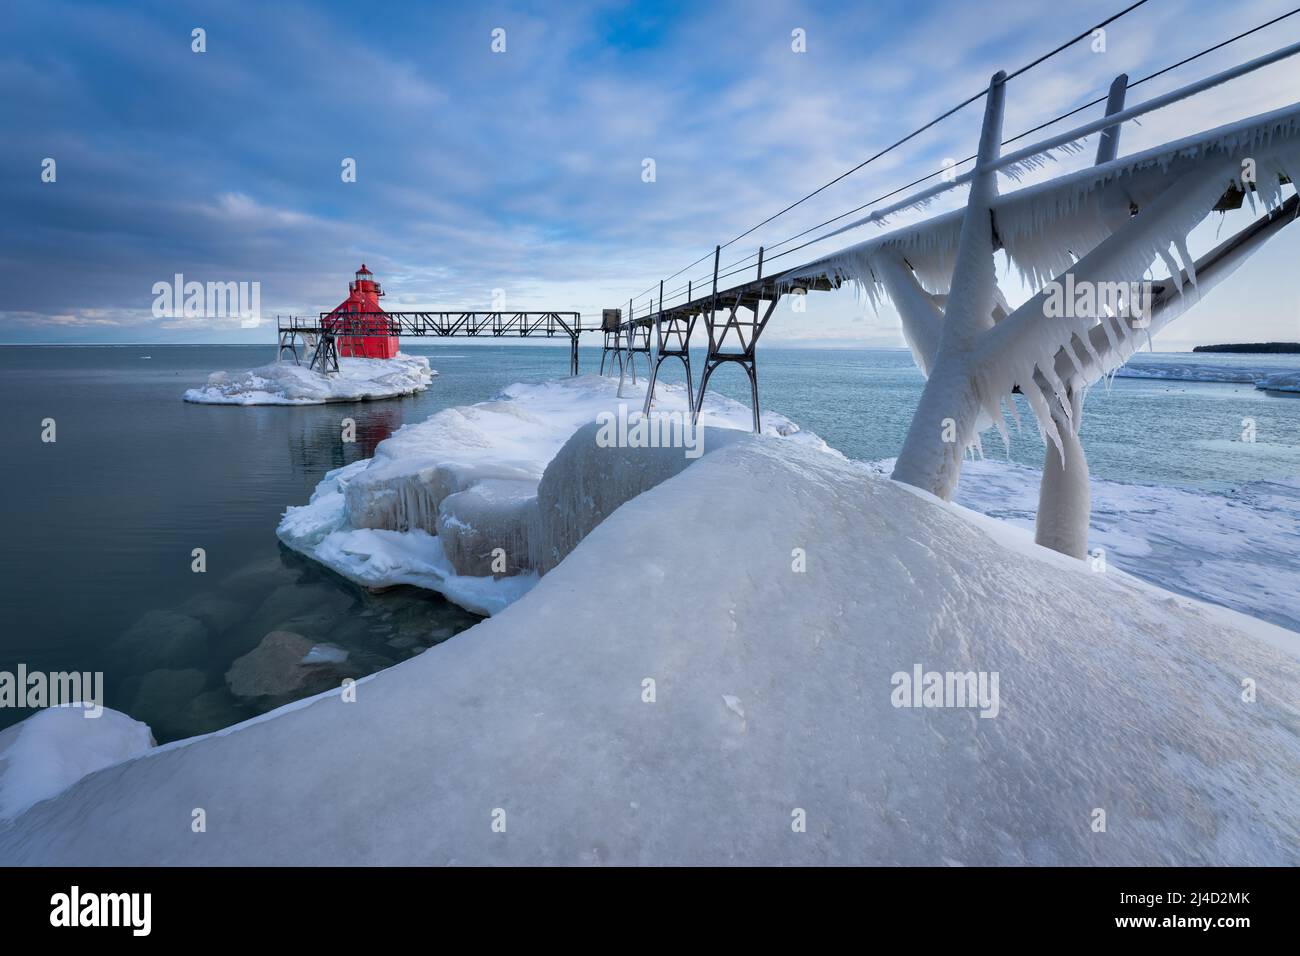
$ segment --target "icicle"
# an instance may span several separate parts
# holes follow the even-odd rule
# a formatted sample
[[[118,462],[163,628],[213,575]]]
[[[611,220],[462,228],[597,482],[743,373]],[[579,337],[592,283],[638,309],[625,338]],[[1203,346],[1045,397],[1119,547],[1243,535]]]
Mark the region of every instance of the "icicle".
[[[1190,254],[1186,244],[1186,240],[1185,236],[1181,236],[1174,239],[1175,246],[1183,263],[1183,267],[1186,271],[1188,280],[1191,285],[1195,287],[1197,283],[1194,258]]]
[[[1019,414],[1018,408],[1014,400],[1014,395],[1010,395],[1003,399],[999,400],[1000,404],[1005,404],[1006,408],[1009,410],[1015,424],[1018,432],[1023,431],[1022,423]]]
[[[1157,250],[1157,253],[1170,272],[1170,276],[1176,290],[1182,295],[1183,293],[1183,284],[1181,267],[1176,262],[1167,248],[1162,247]]]
[[[1000,399],[995,397],[991,404],[982,402],[981,406],[1002,439],[1005,447],[1009,453],[1010,445],[1010,435],[1006,428],[1002,410],[1002,403]]]
[[[1034,411],[1040,427],[1040,432],[1046,433],[1045,443],[1049,439],[1060,455],[1062,467],[1065,467],[1065,458],[1064,443],[1052,415],[1041,393],[1035,387],[1022,388],[1022,393]]]
[[[1060,380],[1055,371],[1054,362],[1044,363],[1046,367],[1040,367],[1039,372],[1046,381],[1056,398],[1068,423],[1072,421],[1068,391],[1064,383]]]
[[[1073,334],[1062,350],[1066,355],[1072,366],[1076,377],[1080,380],[1086,380],[1087,376],[1086,372],[1079,358],[1073,343],[1081,337]]]
[[[1119,342],[1114,329],[1110,324],[1107,316],[1104,315],[1099,318],[1099,324],[1105,333],[1110,350],[1114,350],[1118,348]]]

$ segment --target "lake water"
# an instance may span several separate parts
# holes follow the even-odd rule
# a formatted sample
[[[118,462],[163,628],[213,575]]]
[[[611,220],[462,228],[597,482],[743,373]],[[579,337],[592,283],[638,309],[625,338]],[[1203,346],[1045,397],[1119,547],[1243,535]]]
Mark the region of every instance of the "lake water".
[[[343,672],[359,677],[407,658],[473,624],[478,619],[431,593],[405,588],[372,595],[280,547],[274,529],[286,506],[305,502],[324,472],[363,457],[404,422],[420,421],[441,408],[484,401],[509,383],[558,377],[567,371],[567,348],[452,343],[403,350],[428,356],[440,375],[427,392],[407,399],[361,404],[295,407],[221,407],[186,404],[180,396],[213,371],[251,368],[275,357],[270,346],[0,347],[4,543],[0,550],[0,592],[4,599],[0,669],[104,671],[107,705],[150,723],[159,742],[214,730],[324,687],[303,685],[280,699],[251,701],[230,692],[224,675],[271,630],[288,630],[347,651]],[[1083,433],[1094,478],[1220,491],[1248,482],[1282,481],[1300,476],[1300,400],[1258,391],[1248,384],[1118,378],[1088,398]],[[770,350],[760,351],[761,400],[853,458],[876,460],[897,455],[923,383],[907,352],[888,350]],[[1012,436],[1011,460],[1038,467],[1044,450],[1023,405],[1024,433]],[[1295,368],[1300,356],[1197,356],[1223,366]],[[725,367],[713,377],[712,388],[747,403],[748,384],[739,370]],[[357,421],[357,443],[340,442],[341,418]],[[596,371],[600,350],[583,348],[583,371]],[[25,717],[29,711],[0,709],[0,728]],[[57,442],[41,442],[42,420],[56,422]],[[206,573],[190,569],[195,547],[206,552]],[[1176,364],[1189,356],[1142,356],[1145,362]],[[1241,442],[1244,419],[1254,421],[1255,442]],[[985,453],[1005,458],[1001,440],[993,438]],[[680,381],[681,372],[668,362],[665,380]]]

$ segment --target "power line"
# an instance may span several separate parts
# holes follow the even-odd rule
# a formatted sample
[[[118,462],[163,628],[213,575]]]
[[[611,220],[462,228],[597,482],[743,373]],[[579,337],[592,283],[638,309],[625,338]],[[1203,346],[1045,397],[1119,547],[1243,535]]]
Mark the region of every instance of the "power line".
[[[984,88],[910,133],[874,154],[862,162],[785,207],[761,222],[724,243],[718,248],[726,248],[776,219],[902,145],[973,103],[987,95],[987,88]],[[1093,35],[1094,31],[1102,28],[1150,1],[1137,0],[1130,5],[1011,73],[1005,79],[1010,80],[1023,74],[1080,41]],[[667,277],[666,281],[672,280],[709,257],[707,253],[677,272]],[[653,286],[633,298],[638,300],[655,290]]]
[[[977,156],[971,155],[947,167],[934,171],[825,221],[767,247],[767,253],[879,203],[954,168],[973,161]],[[1187,64],[1300,13],[1300,6],[1268,21],[1209,47],[1128,84],[1125,89],[1132,89]],[[1107,97],[1103,96],[1088,102],[1002,141],[1003,147],[1051,126],[1092,107],[1106,102]],[[748,270],[733,268],[756,258],[758,253],[752,253],[726,267],[727,271],[720,273],[719,279]],[[789,250],[767,257],[767,261],[785,256],[814,244],[826,237],[819,237]],[[682,286],[674,294],[682,291]]]

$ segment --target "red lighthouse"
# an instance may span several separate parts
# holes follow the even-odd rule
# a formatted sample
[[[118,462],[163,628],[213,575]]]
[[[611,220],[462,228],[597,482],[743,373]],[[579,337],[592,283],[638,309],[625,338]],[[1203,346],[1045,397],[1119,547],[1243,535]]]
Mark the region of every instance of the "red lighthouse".
[[[349,331],[369,332],[373,334],[340,335],[337,340],[339,356],[388,359],[397,355],[399,343],[397,335],[389,333],[392,326],[377,299],[385,294],[363,262],[350,285],[348,298],[331,312],[327,320],[344,320]],[[364,313],[360,318],[346,319],[347,313]]]

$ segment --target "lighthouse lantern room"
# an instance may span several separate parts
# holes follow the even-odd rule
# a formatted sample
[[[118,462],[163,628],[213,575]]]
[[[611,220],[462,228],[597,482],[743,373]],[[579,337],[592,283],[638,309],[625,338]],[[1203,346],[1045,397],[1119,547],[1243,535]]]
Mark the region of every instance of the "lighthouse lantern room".
[[[325,323],[335,321],[341,329],[362,334],[341,334],[337,337],[338,353],[343,356],[384,359],[392,358],[398,353],[399,341],[392,323],[385,314],[378,300],[384,293],[372,273],[363,263],[350,284],[348,298],[331,312]],[[349,313],[360,315],[348,317]]]

